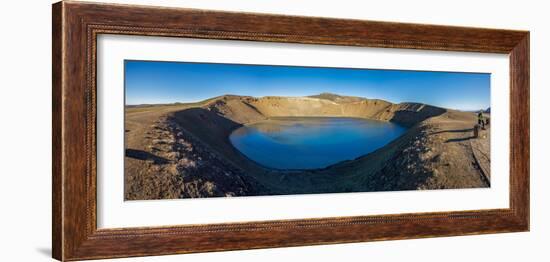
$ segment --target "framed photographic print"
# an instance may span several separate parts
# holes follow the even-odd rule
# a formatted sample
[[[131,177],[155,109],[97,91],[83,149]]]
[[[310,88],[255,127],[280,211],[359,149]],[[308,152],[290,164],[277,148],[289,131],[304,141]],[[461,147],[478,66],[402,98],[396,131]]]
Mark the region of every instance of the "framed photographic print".
[[[53,4],[53,257],[59,260],[93,259],[414,238],[529,231],[529,32],[523,31],[288,16],[64,1]]]

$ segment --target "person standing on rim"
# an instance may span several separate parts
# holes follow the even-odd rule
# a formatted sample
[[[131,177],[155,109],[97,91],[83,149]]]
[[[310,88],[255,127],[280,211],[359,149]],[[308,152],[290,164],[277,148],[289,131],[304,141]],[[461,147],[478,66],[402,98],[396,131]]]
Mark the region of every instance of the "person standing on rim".
[[[479,124],[484,131],[485,128],[485,123],[484,119],[483,112],[484,111],[480,110],[477,116],[478,118],[478,126]]]

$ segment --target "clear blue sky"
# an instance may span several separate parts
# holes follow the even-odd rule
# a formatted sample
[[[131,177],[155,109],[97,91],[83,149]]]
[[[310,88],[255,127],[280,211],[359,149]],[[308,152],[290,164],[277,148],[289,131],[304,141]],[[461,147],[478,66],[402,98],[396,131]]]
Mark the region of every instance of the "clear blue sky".
[[[398,70],[379,70],[305,67],[228,64],[139,61],[127,60],[125,64],[125,81],[126,105],[153,104],[183,102],[194,102],[226,94],[244,95],[257,97],[268,96],[305,96],[328,92],[343,95],[382,99],[395,103],[404,102],[417,102],[461,110],[475,110],[484,109],[490,106],[490,74],[410,71]]]

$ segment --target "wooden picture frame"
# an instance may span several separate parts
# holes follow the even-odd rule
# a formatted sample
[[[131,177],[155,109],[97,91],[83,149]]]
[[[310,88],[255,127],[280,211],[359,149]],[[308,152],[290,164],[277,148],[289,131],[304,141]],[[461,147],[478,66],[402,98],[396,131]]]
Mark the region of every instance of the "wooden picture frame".
[[[212,11],[172,8],[103,4],[65,1],[53,4],[53,43],[52,50],[53,70],[52,91],[53,161],[53,231],[52,235],[53,257],[59,260],[76,260],[246,249],[432,237],[529,231],[529,31],[519,31],[367,21]],[[98,229],[96,223],[96,42],[98,34],[111,34],[178,37],[314,44],[494,53],[509,54],[510,61],[510,207],[505,209],[325,218],[256,222],[113,229]]]

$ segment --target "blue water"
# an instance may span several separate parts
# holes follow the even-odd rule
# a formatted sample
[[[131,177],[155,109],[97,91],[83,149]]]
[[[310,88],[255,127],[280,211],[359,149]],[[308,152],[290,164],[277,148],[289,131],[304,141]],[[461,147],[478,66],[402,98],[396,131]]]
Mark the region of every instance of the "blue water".
[[[346,160],[351,160],[371,152],[385,145],[405,132],[406,128],[390,122],[352,118],[311,118],[293,117],[291,118],[275,118],[243,126],[232,132],[229,138],[232,144],[241,152],[249,158],[264,166],[277,169],[309,169],[322,168]]]

